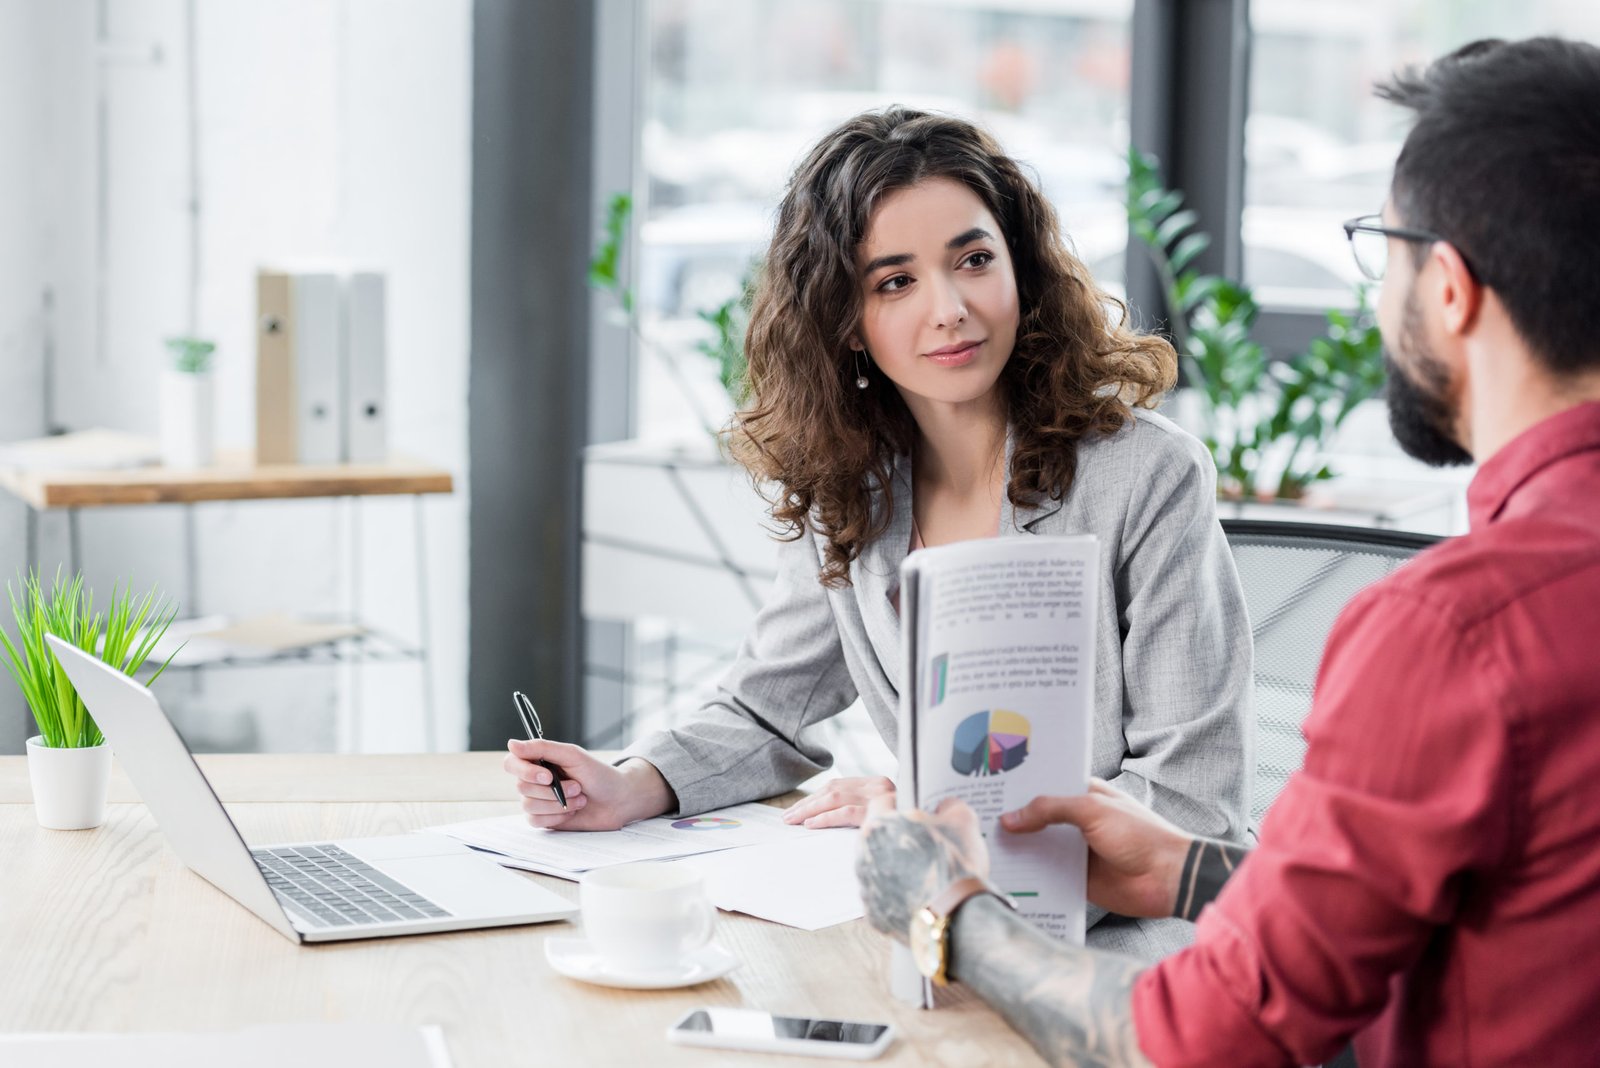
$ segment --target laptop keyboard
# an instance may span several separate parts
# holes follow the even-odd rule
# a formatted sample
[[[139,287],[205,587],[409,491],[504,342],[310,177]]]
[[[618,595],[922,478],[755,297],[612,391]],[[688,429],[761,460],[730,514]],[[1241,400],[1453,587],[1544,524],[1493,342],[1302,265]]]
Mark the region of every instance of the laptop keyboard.
[[[452,914],[334,844],[251,850],[253,857],[280,902],[318,927],[335,927],[445,917]]]

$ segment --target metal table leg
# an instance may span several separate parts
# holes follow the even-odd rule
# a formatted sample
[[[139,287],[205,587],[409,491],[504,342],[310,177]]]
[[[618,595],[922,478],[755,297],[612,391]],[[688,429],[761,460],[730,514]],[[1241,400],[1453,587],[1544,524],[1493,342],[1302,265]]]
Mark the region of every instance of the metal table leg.
[[[429,607],[427,557],[425,545],[425,518],[423,508],[423,494],[414,494],[415,547],[417,558],[418,590],[418,651],[421,667],[423,687],[422,700],[425,741],[429,752],[438,752],[438,744],[431,650],[432,646],[431,615]]]
[[[68,507],[67,512],[69,539],[69,554],[68,558],[69,572],[69,577],[79,575],[81,558],[80,547],[79,509]]]
[[[363,505],[360,496],[349,499],[349,521],[348,534],[349,544],[350,620],[359,624],[362,619],[362,525],[361,521]],[[350,659],[345,671],[350,697],[351,722],[349,736],[352,751],[361,752],[363,704],[362,695],[363,666],[359,655]]]
[[[197,617],[200,613],[200,586],[198,570],[198,548],[196,518],[193,504],[185,503],[184,508],[184,566],[186,603],[183,607],[187,617]]]
[[[189,618],[197,618],[200,614],[200,585],[198,567],[198,545],[197,522],[193,503],[185,503],[183,508],[184,593],[186,602],[179,609]],[[188,688],[191,695],[199,696],[203,690],[202,671],[189,671],[188,676]]]

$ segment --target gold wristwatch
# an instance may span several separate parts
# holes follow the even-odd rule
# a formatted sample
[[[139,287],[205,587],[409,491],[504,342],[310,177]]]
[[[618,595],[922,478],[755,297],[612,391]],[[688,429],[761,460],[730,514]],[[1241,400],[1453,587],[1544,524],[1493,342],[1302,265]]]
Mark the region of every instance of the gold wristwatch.
[[[971,898],[984,893],[992,894],[1013,910],[1017,907],[1009,897],[978,877],[968,876],[954,881],[930,903],[913,914],[910,922],[908,942],[912,955],[920,973],[936,985],[946,985],[949,959],[948,932],[955,912]]]

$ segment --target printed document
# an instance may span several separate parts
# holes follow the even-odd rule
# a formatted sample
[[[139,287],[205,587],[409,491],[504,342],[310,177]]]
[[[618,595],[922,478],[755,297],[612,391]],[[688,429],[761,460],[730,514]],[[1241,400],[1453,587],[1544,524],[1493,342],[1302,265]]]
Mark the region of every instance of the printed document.
[[[573,880],[595,868],[641,860],[664,860],[734,848],[795,839],[810,833],[803,827],[782,823],[782,808],[759,803],[748,803],[690,817],[661,817],[640,821],[616,831],[560,831],[529,827],[524,816],[515,815],[426,828],[453,837],[473,847],[496,854],[492,859],[503,865]]]
[[[1087,790],[1094,683],[1094,648],[1099,552],[1093,536],[1009,538],[960,543],[910,554],[901,569],[903,674],[901,689],[899,806],[932,810],[947,798],[959,798],[976,811],[989,853],[992,883],[1013,898],[1023,916],[1054,937],[1082,945],[1085,933],[1086,847],[1077,829],[1058,825],[1035,834],[1009,835],[998,827],[998,817],[1041,795],[1072,795]],[[928,1005],[931,988],[901,974],[910,957],[895,965],[896,991]]]

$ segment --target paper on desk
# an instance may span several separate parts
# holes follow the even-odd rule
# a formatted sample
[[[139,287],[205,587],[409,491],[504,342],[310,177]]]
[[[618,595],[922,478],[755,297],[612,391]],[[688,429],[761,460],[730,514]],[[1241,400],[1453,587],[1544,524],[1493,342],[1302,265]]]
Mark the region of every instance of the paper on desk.
[[[451,1068],[451,1061],[441,1030],[436,1026],[412,1027],[343,1023],[303,1023],[251,1027],[229,1032],[80,1034],[43,1033],[0,1035],[0,1062],[8,1068],[164,1068],[210,1068],[222,1064],[234,1068],[280,1068],[291,1057],[296,1068],[346,1068],[353,1064],[381,1064],[388,1068]]]
[[[452,837],[474,847],[496,854],[493,858],[500,864],[576,880],[587,870],[631,861],[663,860],[797,838],[808,834],[805,828],[781,822],[782,808],[756,803],[749,803],[685,818],[660,817],[635,823],[616,831],[554,831],[529,827],[522,815],[486,819],[426,828]]]
[[[677,863],[693,866],[703,873],[711,901],[720,909],[739,912],[804,930],[816,930],[859,918],[865,913],[854,868],[860,833],[854,829],[807,830],[801,837],[760,845],[685,858]]]

